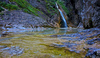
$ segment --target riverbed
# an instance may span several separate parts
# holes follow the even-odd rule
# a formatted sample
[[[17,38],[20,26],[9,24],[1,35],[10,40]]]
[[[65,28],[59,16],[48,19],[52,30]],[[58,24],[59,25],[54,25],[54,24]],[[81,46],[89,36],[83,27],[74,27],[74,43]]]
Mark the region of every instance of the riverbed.
[[[98,39],[96,42],[92,41],[95,43],[88,42],[88,40],[95,39],[95,38],[99,38],[100,35],[100,29],[92,29],[86,30],[74,28],[44,28],[38,27],[40,28],[28,29],[20,29],[22,30],[18,29],[19,30],[15,29],[15,30],[10,29],[7,31],[5,31],[11,34],[3,37],[0,37],[0,58],[84,58],[86,55],[88,51],[87,49],[91,47],[92,48],[100,49],[100,45],[99,41],[100,39]]]

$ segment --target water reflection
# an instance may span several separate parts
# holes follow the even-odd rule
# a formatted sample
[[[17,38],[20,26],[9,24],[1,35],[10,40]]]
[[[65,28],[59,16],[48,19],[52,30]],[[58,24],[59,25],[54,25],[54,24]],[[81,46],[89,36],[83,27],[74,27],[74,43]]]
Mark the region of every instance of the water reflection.
[[[78,32],[78,29],[74,28],[49,28],[39,27],[37,28],[30,28],[20,29],[16,29],[10,28],[6,31],[1,31],[1,32],[0,36],[1,35],[5,33],[24,33],[28,34],[32,35],[35,34],[33,35],[40,34],[38,35],[45,34],[65,34],[74,33]],[[32,34],[30,34],[30,33],[31,33]]]

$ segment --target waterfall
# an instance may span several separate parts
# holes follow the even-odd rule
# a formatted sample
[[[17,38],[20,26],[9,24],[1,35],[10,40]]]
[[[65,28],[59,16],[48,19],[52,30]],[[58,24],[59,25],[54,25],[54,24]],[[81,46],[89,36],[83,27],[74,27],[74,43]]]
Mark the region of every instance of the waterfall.
[[[59,8],[56,2],[56,6],[59,11],[62,18],[63,23],[63,27],[66,28],[67,28],[67,23],[65,18],[62,12]]]

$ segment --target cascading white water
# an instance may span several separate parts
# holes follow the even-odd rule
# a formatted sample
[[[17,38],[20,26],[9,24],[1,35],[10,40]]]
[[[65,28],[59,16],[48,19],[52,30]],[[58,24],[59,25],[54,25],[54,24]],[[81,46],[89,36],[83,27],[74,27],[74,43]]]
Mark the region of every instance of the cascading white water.
[[[62,11],[59,9],[58,9],[60,13],[64,23],[64,27],[67,28],[67,24],[66,20],[63,15]]]
[[[64,17],[63,13],[62,12],[58,7],[57,3],[56,2],[56,6],[60,13],[62,18],[63,23],[63,27],[66,28],[67,28],[67,23],[65,18]]]

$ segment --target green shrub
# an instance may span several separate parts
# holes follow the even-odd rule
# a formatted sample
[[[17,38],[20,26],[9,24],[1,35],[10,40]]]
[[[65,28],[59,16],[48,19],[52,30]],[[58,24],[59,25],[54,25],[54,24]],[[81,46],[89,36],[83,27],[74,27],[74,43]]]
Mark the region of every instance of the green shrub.
[[[20,8],[22,8],[25,12],[30,13],[32,13],[36,15],[37,16],[38,16],[37,12],[39,11],[41,11],[35,8],[31,5],[25,0],[11,0],[12,2],[16,2]]]
[[[4,7],[8,4],[7,3],[3,2],[0,2],[0,6]]]
[[[5,10],[0,6],[0,12]]]
[[[19,9],[18,6],[10,4],[8,4],[4,2],[0,2],[0,6],[1,6],[9,10],[15,10]]]
[[[15,5],[8,4],[4,7],[10,10],[17,10],[19,8]]]

